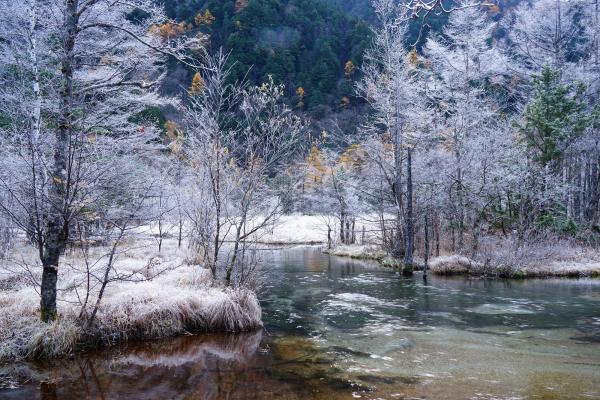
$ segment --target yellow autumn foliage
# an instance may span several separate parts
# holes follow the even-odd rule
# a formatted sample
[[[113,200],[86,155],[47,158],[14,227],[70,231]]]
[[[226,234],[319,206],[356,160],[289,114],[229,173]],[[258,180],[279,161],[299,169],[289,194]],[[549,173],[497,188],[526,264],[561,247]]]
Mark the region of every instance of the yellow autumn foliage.
[[[326,174],[327,170],[324,157],[321,151],[317,146],[313,145],[311,148],[306,160],[307,169],[307,173],[305,185],[309,187],[315,184],[321,183],[325,174]]]
[[[203,79],[200,73],[196,72],[193,77],[192,80],[191,86],[189,90],[190,94],[198,94],[202,92],[204,88],[205,84]]]
[[[169,141],[169,147],[172,153],[177,154],[180,152],[182,146],[183,140],[183,134],[179,124],[173,121],[169,120],[165,122],[165,127],[166,135]]]
[[[194,20],[197,26],[205,25],[208,26],[212,25],[215,20],[215,16],[211,13],[209,9],[206,9],[204,13],[198,13],[196,16]]]
[[[345,150],[340,156],[338,161],[340,165],[347,169],[354,168],[360,168],[364,164],[365,158],[365,152],[363,148],[358,144],[353,144],[348,146]]]
[[[349,77],[353,75],[355,71],[356,67],[355,66],[351,60],[350,60],[345,63],[344,71],[346,77]]]
[[[302,108],[304,107],[304,103],[305,89],[302,87],[298,87],[296,91],[297,96],[299,97],[298,108]]]
[[[150,27],[149,31],[153,34],[163,39],[163,40],[167,40],[178,36],[184,33],[188,30],[188,26],[184,23],[175,24],[177,23],[166,22],[168,23],[154,25]]]

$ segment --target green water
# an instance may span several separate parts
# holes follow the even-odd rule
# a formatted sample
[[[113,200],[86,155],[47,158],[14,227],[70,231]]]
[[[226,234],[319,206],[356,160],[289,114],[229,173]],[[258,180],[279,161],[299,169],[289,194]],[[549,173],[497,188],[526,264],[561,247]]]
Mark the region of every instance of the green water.
[[[352,399],[600,399],[600,280],[546,280],[500,281],[431,277],[426,285],[419,277],[403,278],[374,264],[326,256],[315,248],[300,248],[263,253],[265,290],[262,295],[264,331],[241,335],[200,335],[125,346],[84,355],[71,360],[23,364],[4,369],[0,376],[0,398],[79,399],[83,398],[156,399]]]

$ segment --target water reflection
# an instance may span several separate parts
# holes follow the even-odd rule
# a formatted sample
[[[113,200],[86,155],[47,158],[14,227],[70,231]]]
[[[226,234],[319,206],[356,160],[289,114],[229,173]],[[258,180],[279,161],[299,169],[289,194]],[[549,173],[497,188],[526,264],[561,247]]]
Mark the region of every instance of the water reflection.
[[[127,346],[78,356],[74,359],[33,363],[8,372],[24,380],[21,389],[7,392],[0,392],[0,396],[10,398],[70,399],[97,398],[107,399],[120,398],[150,399],[183,398],[189,396],[206,399],[241,398],[259,398],[264,391],[261,386],[264,382],[262,368],[260,347],[262,335],[261,331],[250,334],[236,335],[200,335]],[[28,379],[40,382],[36,394],[33,386],[27,384]]]

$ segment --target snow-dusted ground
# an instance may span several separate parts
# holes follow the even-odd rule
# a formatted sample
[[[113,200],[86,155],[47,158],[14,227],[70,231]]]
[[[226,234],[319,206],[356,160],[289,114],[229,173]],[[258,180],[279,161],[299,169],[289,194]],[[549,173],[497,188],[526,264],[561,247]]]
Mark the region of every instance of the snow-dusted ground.
[[[443,256],[437,257],[432,259],[429,266],[431,272],[436,274],[447,275],[461,274],[476,275],[499,275],[505,277],[514,277],[518,278],[535,277],[600,277],[600,261],[591,254],[587,256],[561,260],[556,260],[548,259],[544,261],[532,259],[524,260],[517,264],[491,264],[486,266],[480,262],[472,260],[467,257],[458,255]]]
[[[590,252],[571,257],[562,256],[560,260],[548,258],[543,260],[537,259],[524,259],[512,264],[502,263],[500,259],[487,265],[462,255],[445,255],[431,258],[428,265],[429,272],[438,275],[470,275],[479,276],[483,275],[519,278],[548,277],[600,277],[600,254]],[[369,245],[336,245],[332,249],[324,250],[325,253],[343,257],[378,260],[384,265],[393,265],[399,263],[394,263],[390,256],[376,247]],[[415,256],[416,263],[422,266],[423,260]]]
[[[547,276],[557,276],[568,277],[587,276],[600,277],[600,260],[591,258],[584,261],[579,261],[575,260],[571,261],[550,261],[544,265],[532,265],[524,268],[526,275],[533,277],[538,276],[542,277]]]
[[[339,223],[337,219],[331,216],[317,215],[310,215],[292,214],[279,217],[274,225],[262,230],[252,237],[252,240],[263,243],[284,244],[327,243],[328,239],[328,226],[331,227],[331,237],[333,242],[336,242],[339,236]],[[376,217],[371,218],[367,216],[357,217],[355,223],[355,234],[357,242],[370,242],[377,238],[377,226]]]
[[[162,252],[158,253],[155,240],[150,239],[137,243],[129,243],[125,252],[118,257],[114,269],[127,280],[112,282],[108,285],[97,315],[95,327],[90,331],[85,331],[77,319],[86,295],[87,277],[84,259],[79,251],[67,254],[59,267],[58,320],[50,325],[39,322],[39,285],[41,270],[36,262],[33,249],[25,246],[16,250],[15,262],[5,262],[0,269],[0,361],[28,357],[54,357],[72,353],[88,342],[100,342],[107,345],[132,339],[145,339],[180,335],[190,331],[244,331],[262,326],[260,305],[254,292],[244,289],[233,290],[214,285],[209,271],[197,265],[189,265],[187,251],[179,249],[175,240],[168,239],[164,242]],[[100,248],[91,249],[92,286],[87,311],[91,311],[99,290],[97,277],[101,276],[105,262]]]
[[[430,272],[440,274],[502,275],[520,277],[567,276],[600,276],[600,251],[565,242],[554,242],[531,244],[516,246],[510,239],[488,238],[490,243],[481,250],[486,253],[480,258],[492,260],[486,268],[481,261],[471,260],[467,257],[443,252],[441,256],[430,258]],[[328,225],[332,228],[331,236],[333,244],[332,249],[324,249],[328,254],[363,259],[390,260],[389,256],[376,245],[380,241],[376,216],[364,216],[356,218],[355,231],[357,245],[339,245],[339,223],[333,216],[292,214],[282,216],[273,224],[251,236],[250,241],[269,244],[327,244]],[[230,229],[230,236],[225,239],[232,239]],[[417,263],[423,262],[417,258]],[[149,230],[156,234],[154,229]]]
[[[98,312],[97,325],[93,332],[94,339],[108,344],[135,338],[152,338],[182,334],[191,329],[214,331],[224,330],[237,331],[255,328],[261,325],[261,311],[255,293],[245,290],[232,290],[214,285],[207,270],[192,261],[195,257],[187,251],[185,240],[182,249],[178,248],[174,230],[170,231],[159,254],[155,227],[145,227],[143,236],[147,239],[125,245],[126,250],[119,254],[115,267],[121,276],[127,276],[127,281],[110,282]],[[83,332],[77,318],[86,294],[86,264],[81,252],[77,249],[66,254],[59,269],[59,294],[58,311],[61,317],[53,324],[39,323],[39,286],[41,271],[35,250],[26,245],[13,249],[12,261],[0,264],[0,359],[11,359],[30,356],[54,356],[70,353],[89,336]],[[543,244],[531,245],[520,253],[514,253],[509,246],[499,241],[489,253],[494,256],[495,263],[483,264],[463,256],[446,255],[430,260],[430,272],[441,274],[483,274],[522,277],[567,276],[600,276],[600,254],[592,249],[561,243],[555,245]],[[323,216],[288,215],[280,218],[275,225],[259,232],[250,239],[256,242],[280,244],[327,243],[328,226],[336,227],[335,219]],[[365,244],[347,245],[334,245],[328,252],[334,255],[382,260],[389,259],[388,255],[372,243],[376,241],[376,224],[366,218],[356,220],[356,237],[360,244],[365,237]],[[101,276],[106,259],[102,257],[106,249],[92,248],[90,252],[89,265],[93,273],[88,312],[95,301],[99,289],[97,277]],[[338,233],[336,229],[331,232],[332,240],[337,241]]]
[[[327,221],[326,217],[318,216],[311,216],[294,214],[281,216],[275,223],[274,226],[270,226],[254,235],[251,239],[262,243],[285,244],[322,243],[327,243]]]
[[[321,243],[326,244],[328,240],[328,226],[331,227],[331,237],[333,242],[337,242],[339,235],[339,220],[332,216],[291,214],[279,216],[275,221],[271,221],[251,236],[248,241],[266,244],[316,244]],[[356,242],[364,240],[369,243],[378,241],[378,226],[377,217],[362,216],[356,218],[355,225]],[[149,236],[158,236],[159,232],[156,224],[152,226],[144,226],[137,229],[138,234]],[[234,238],[235,230],[224,221],[221,232],[228,232],[224,239],[231,242]],[[250,232],[254,227],[263,222],[261,218],[254,221],[250,219],[245,229]],[[166,229],[166,236],[172,238],[177,236],[177,227],[173,225]]]

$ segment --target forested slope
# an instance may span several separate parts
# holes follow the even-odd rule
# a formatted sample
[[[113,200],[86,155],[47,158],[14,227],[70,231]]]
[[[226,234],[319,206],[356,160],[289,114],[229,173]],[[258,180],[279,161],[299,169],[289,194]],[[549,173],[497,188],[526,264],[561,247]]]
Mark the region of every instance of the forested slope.
[[[246,76],[253,84],[261,84],[270,74],[276,82],[285,84],[287,97],[291,105],[301,110],[323,112],[323,106],[334,110],[351,106],[353,94],[353,82],[364,51],[371,42],[371,30],[366,22],[336,4],[321,0],[198,0],[180,1],[170,0],[165,3],[167,14],[210,36],[210,48],[214,50],[222,47],[229,53],[234,77],[240,79]],[[364,7],[368,7],[368,1],[362,0],[355,3],[364,3]]]

